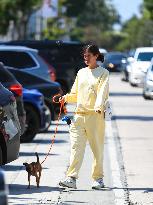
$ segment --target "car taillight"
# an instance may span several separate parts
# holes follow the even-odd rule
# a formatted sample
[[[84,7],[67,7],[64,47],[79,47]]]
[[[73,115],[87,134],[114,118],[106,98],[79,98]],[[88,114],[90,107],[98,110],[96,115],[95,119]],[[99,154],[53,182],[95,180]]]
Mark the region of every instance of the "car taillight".
[[[22,85],[18,84],[15,84],[10,86],[10,91],[14,92],[16,95],[21,96],[22,96]]]
[[[45,59],[41,56],[39,57],[47,64],[48,68],[48,72],[50,76],[51,81],[56,81],[56,73],[55,69],[51,64],[46,61],[46,59]]]
[[[49,73],[51,81],[56,81],[56,76],[55,72],[53,72],[50,70],[49,69]]]

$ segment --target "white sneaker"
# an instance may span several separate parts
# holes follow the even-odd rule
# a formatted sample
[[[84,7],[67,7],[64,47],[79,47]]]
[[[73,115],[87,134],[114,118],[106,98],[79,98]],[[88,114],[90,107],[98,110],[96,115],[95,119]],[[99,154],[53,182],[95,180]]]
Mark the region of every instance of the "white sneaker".
[[[76,189],[77,188],[76,185],[76,178],[72,177],[67,177],[67,178],[59,182],[59,185],[65,187],[72,188]]]
[[[102,178],[100,178],[98,179],[93,182],[92,189],[97,189],[98,190],[104,188],[104,183]]]

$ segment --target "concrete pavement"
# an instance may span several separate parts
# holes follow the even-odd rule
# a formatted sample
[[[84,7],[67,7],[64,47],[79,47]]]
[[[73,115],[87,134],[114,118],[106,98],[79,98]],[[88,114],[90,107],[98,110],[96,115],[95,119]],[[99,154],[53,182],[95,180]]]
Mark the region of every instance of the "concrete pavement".
[[[60,120],[59,130],[53,147],[51,153],[43,165],[43,171],[39,190],[35,187],[35,179],[33,176],[31,182],[32,185],[30,190],[27,189],[27,173],[22,163],[26,161],[30,162],[36,160],[34,153],[36,150],[39,154],[41,162],[44,158],[49,148],[50,139],[53,135],[55,124],[52,125],[48,133],[42,133],[38,134],[32,143],[26,144],[21,144],[20,157],[19,159],[5,166],[4,167],[10,191],[9,196],[9,204],[17,205],[24,204],[59,204],[72,205],[78,204],[117,205],[149,205],[153,204],[153,189],[152,182],[153,174],[152,170],[153,166],[152,156],[153,152],[153,134],[153,101],[147,101],[142,98],[140,88],[133,88],[127,83],[121,82],[119,75],[110,75],[110,82],[111,100],[113,104],[114,118],[111,123],[107,123],[105,142],[105,150],[104,169],[105,175],[104,180],[107,187],[101,191],[91,190],[91,171],[92,155],[88,143],[87,145],[86,152],[82,167],[80,171],[80,176],[77,184],[78,190],[64,189],[59,188],[58,183],[64,176],[69,163],[69,158],[70,146],[69,141],[68,126]],[[71,114],[74,109],[72,105],[68,107]]]
[[[9,195],[9,204],[17,205],[24,204],[29,204],[33,205],[38,204],[67,204],[71,205],[76,204],[103,204],[114,205],[114,196],[110,165],[109,152],[108,147],[107,137],[105,143],[105,162],[104,167],[105,173],[105,180],[106,188],[101,191],[91,190],[92,181],[91,176],[92,154],[88,144],[87,145],[86,152],[84,160],[83,165],[80,172],[80,177],[77,183],[78,188],[77,190],[65,189],[59,188],[58,183],[65,176],[65,172],[68,166],[69,162],[69,156],[70,148],[68,130],[68,126],[60,120],[60,123],[57,136],[53,147],[51,153],[43,165],[43,170],[40,185],[40,189],[36,188],[35,179],[34,177],[31,177],[31,189],[27,189],[28,180],[27,179],[27,173],[22,165],[23,162],[29,162],[36,161],[36,158],[34,154],[36,150],[40,157],[40,161],[43,160],[48,150],[51,136],[53,136],[53,132],[55,125],[51,125],[51,129],[48,133],[42,134],[38,134],[32,143],[26,144],[21,144],[20,156],[19,159],[5,166],[4,167],[10,192]],[[70,110],[74,108],[70,106]]]
[[[120,75],[111,75],[110,80],[111,102],[112,100],[114,111],[115,118],[112,122],[114,131],[114,136],[118,141],[117,146],[117,151],[121,150],[122,154],[122,158],[118,155],[119,165],[122,161],[123,166],[121,170],[123,185],[126,189],[125,188],[126,197],[130,204],[150,205],[153,204],[153,185],[152,181],[153,177],[153,117],[153,101],[143,99],[142,94],[142,88],[134,87],[130,87],[129,83],[121,81]]]

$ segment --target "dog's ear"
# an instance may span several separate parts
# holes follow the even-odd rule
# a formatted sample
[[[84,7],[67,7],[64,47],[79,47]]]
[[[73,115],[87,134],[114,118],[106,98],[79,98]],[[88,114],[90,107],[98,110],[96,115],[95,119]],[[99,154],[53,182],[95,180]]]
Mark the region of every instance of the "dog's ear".
[[[23,165],[27,166],[29,164],[27,163],[23,163]]]

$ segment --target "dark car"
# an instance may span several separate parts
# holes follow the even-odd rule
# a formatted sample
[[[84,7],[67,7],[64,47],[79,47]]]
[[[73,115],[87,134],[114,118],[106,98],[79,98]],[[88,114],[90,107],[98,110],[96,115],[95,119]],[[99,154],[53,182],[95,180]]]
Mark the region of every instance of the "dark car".
[[[60,107],[59,104],[53,103],[53,99],[52,101],[53,96],[57,94],[61,94],[63,93],[61,87],[59,83],[55,82],[50,82],[48,81],[33,75],[23,71],[13,68],[7,67],[8,69],[16,78],[22,85],[24,88],[31,89],[36,89],[40,91],[44,96],[44,100],[46,105],[49,109],[51,113],[51,118],[52,120],[56,120],[59,112]]]
[[[8,205],[8,187],[6,183],[5,175],[4,170],[3,171],[0,167],[0,205]]]
[[[48,63],[54,67],[56,71],[56,81],[60,83],[64,92],[65,93],[69,91],[74,81],[77,71],[81,68],[85,66],[83,59],[82,52],[83,46],[85,46],[85,44],[73,41],[67,42],[63,41],[49,40],[43,40],[37,41],[39,40],[32,40],[34,41],[29,40],[25,41],[24,40],[22,41],[15,41],[3,42],[3,44],[12,45],[19,45],[26,46],[31,48],[38,49],[40,57],[41,56]]]
[[[121,52],[108,52],[105,56],[105,60],[103,64],[103,65],[108,71],[113,72],[120,72],[122,69],[123,58],[124,59],[128,58],[127,57],[127,55]]]
[[[28,142],[32,141],[32,140],[39,131],[47,130],[51,122],[51,114],[49,110],[45,106],[43,94],[36,90],[31,90],[23,89],[21,85],[9,71],[3,65],[0,70],[0,80],[4,86],[8,88],[10,90],[15,94],[17,103],[17,107],[19,115],[20,123],[22,127],[25,131],[24,132],[21,136],[20,138],[21,142]],[[25,114],[26,116],[26,123],[25,120]]]
[[[35,89],[30,90],[23,88],[23,98],[24,106],[26,113],[26,126],[24,134],[21,137],[21,142],[31,142],[35,136],[38,132],[44,130],[48,128],[51,122],[51,117],[50,113],[46,108],[44,101],[44,97],[42,93]]]
[[[12,91],[16,99],[18,116],[20,121],[20,124],[22,128],[22,132],[24,131],[25,121],[25,112],[23,104],[22,95],[22,87],[21,85],[9,71],[0,64],[0,82],[7,88],[11,91]],[[0,164],[5,164],[18,158],[19,153],[20,137],[18,136],[16,136],[7,142],[5,141],[3,136],[1,134],[0,139]]]

